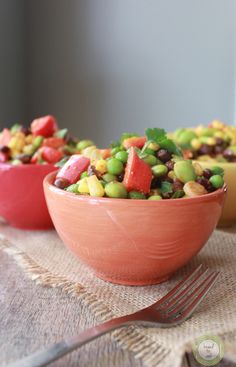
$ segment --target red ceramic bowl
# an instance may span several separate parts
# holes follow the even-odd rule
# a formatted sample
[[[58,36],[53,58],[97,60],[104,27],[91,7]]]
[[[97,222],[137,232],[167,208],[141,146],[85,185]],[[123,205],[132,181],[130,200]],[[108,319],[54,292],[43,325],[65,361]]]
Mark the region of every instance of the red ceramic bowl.
[[[18,228],[25,229],[45,229],[52,228],[53,224],[49,215],[44,196],[43,187],[43,178],[49,173],[57,169],[52,165],[20,165],[18,166],[2,163],[0,165],[0,217],[11,225]]]
[[[115,283],[133,285],[139,285],[154,284],[166,280],[171,274],[184,265],[195,255],[196,255],[206,242],[216,226],[222,210],[226,189],[220,189],[215,192],[202,196],[191,198],[155,201],[100,198],[76,195],[59,189],[52,185],[56,173],[51,173],[44,179],[44,187],[47,204],[55,227],[63,242],[85,263],[93,269],[98,277]]]

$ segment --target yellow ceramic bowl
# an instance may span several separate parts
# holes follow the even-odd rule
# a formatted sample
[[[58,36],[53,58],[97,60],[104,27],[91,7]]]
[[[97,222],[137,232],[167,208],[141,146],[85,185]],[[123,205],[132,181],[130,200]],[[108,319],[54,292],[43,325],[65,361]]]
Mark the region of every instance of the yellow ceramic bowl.
[[[209,168],[209,169],[214,166],[218,166],[224,169],[225,173],[224,178],[227,185],[227,193],[225,202],[222,214],[218,224],[218,227],[224,227],[231,226],[236,224],[236,184],[235,186],[236,178],[236,163],[224,163],[208,161],[199,161],[199,162],[203,168]]]

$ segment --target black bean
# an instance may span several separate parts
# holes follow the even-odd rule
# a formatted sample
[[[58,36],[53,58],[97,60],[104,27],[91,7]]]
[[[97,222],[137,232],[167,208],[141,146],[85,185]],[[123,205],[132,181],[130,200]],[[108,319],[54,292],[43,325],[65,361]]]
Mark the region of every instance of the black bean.
[[[207,178],[203,177],[198,177],[200,178],[197,178],[196,182],[203,186],[207,189],[208,185],[209,187],[209,182]]]
[[[160,149],[157,153],[157,157],[164,163],[168,162],[171,158],[171,153],[169,152],[165,149]]]
[[[203,176],[208,179],[212,176],[212,171],[211,170],[206,168],[206,169],[203,170]]]
[[[15,158],[16,159],[20,160],[21,162],[25,164],[30,163],[32,156],[33,155],[25,154],[18,154],[20,155],[16,155]]]
[[[224,149],[223,156],[224,158],[230,161],[234,159],[235,157],[234,153],[228,149],[226,149],[225,151]]]
[[[117,180],[120,182],[122,182],[124,178],[124,173],[121,173],[121,174],[117,176]]]
[[[95,166],[91,165],[90,165],[88,169],[88,174],[89,176],[96,175],[98,179],[101,179],[102,177],[102,173],[100,171],[96,170]]]
[[[62,189],[63,189],[69,186],[70,185],[69,181],[63,178],[56,178],[55,182],[54,180],[54,185],[59,188]]]
[[[170,160],[165,163],[165,164],[170,172],[172,170],[174,169],[174,165],[176,163]]]
[[[214,147],[212,146],[210,146],[206,144],[202,144],[199,150],[198,149],[198,154],[201,155],[207,155],[212,153]]]
[[[0,152],[4,153],[5,154],[9,154],[10,152],[10,148],[9,147],[4,145],[0,145]]]
[[[20,128],[20,132],[21,132],[26,136],[32,133],[31,132],[31,131],[27,128],[23,126]]]
[[[182,190],[184,185],[181,181],[175,178],[174,177],[173,184],[173,189],[174,193],[175,191]]]

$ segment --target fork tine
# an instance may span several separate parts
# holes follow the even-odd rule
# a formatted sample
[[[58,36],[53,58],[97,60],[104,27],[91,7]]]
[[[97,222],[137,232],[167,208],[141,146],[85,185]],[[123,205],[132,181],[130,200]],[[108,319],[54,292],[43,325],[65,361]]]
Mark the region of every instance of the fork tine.
[[[186,276],[172,289],[163,297],[159,300],[150,306],[150,308],[156,308],[156,306],[161,306],[164,304],[174,296],[180,291],[181,291],[188,282],[190,280],[197,274],[202,267],[202,264],[201,264],[189,274]]]
[[[186,297],[189,293],[189,291],[193,289],[201,278],[205,275],[206,275],[209,270],[208,268],[196,275],[193,279],[184,289],[171,299],[171,301],[167,303],[164,309],[163,307],[163,311],[170,310],[176,306],[179,302],[181,299],[186,298]]]
[[[192,300],[192,302],[187,302],[182,309],[177,312],[181,312],[181,316],[180,314],[176,319],[176,317],[172,320],[177,323],[185,320],[190,317],[197,307],[205,297],[212,287],[216,281],[220,273],[221,272],[212,272],[202,284],[206,284],[205,286],[197,296],[196,298],[192,297],[191,296],[190,301]],[[210,278],[209,282],[207,280]],[[186,305],[188,306],[186,309]]]

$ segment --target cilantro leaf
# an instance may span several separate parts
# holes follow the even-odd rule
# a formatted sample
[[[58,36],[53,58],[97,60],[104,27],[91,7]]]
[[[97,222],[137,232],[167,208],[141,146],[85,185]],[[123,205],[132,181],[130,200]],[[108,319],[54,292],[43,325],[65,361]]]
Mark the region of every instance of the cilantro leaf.
[[[161,193],[165,194],[166,193],[172,193],[173,191],[173,187],[171,183],[167,181],[163,181],[162,180],[160,189]]]
[[[147,137],[148,140],[156,141],[154,142],[158,143],[162,140],[166,138],[166,133],[164,129],[156,128],[148,128],[144,131]]]
[[[147,137],[148,141],[156,142],[160,147],[160,148],[167,149],[169,152],[174,154],[178,156],[182,156],[181,150],[180,150],[172,140],[168,138],[166,133],[164,129],[156,128],[149,128],[145,130],[145,133]]]

